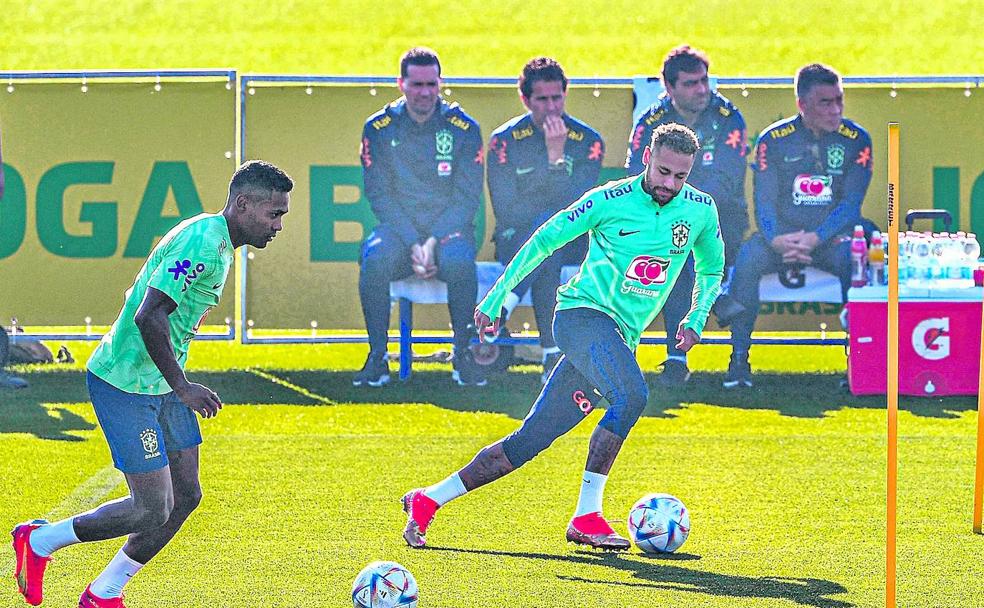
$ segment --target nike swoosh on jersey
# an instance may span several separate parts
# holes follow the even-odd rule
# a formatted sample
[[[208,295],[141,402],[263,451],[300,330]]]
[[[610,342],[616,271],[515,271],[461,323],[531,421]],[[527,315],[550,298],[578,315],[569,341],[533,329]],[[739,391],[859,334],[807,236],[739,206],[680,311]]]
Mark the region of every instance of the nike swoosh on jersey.
[[[395,139],[391,139],[391,147],[396,147],[400,144],[399,140]]]
[[[800,156],[784,156],[783,161],[789,163],[794,162],[798,162],[804,158],[801,154]]]
[[[624,229],[620,229],[618,234],[620,235],[618,236],[628,236],[640,232],[639,230],[631,231],[625,231]]]
[[[522,175],[527,174],[535,170],[535,167],[530,167],[526,168],[516,168],[516,174],[518,175]]]

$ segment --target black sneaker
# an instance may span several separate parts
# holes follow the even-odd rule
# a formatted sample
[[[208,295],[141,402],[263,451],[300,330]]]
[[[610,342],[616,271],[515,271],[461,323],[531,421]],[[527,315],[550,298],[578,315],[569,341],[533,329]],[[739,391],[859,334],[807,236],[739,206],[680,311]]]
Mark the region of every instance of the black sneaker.
[[[543,367],[543,371],[541,377],[541,382],[545,384],[554,368],[560,360],[562,356],[562,352],[556,352],[552,353],[549,353],[544,356]]]
[[[691,375],[691,373],[686,363],[676,359],[669,359],[662,363],[663,369],[657,377],[658,381],[665,387],[680,387],[687,383]]]
[[[723,385],[724,388],[749,387],[753,386],[750,366],[747,353],[732,353],[728,370],[724,378]]]
[[[461,348],[455,350],[452,361],[452,380],[460,386],[485,386],[487,383],[485,372],[480,365],[475,362],[473,354],[469,348]]]
[[[373,387],[379,387],[388,383],[390,379],[390,371],[385,353],[380,355],[370,352],[362,369],[353,376],[353,385],[358,386],[367,385]]]
[[[715,316],[720,327],[727,327],[735,318],[746,310],[746,307],[727,294],[722,294],[716,300],[711,309]]]

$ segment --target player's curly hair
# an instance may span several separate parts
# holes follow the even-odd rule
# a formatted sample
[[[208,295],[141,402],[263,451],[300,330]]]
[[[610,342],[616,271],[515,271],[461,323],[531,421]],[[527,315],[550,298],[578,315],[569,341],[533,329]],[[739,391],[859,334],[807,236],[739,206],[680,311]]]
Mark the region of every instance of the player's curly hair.
[[[229,195],[231,199],[241,193],[256,194],[269,194],[273,192],[289,193],[293,188],[294,182],[284,171],[272,164],[261,160],[251,160],[242,164],[233,175],[229,187]]]
[[[691,73],[697,72],[702,65],[705,70],[709,70],[709,58],[704,52],[693,48],[688,45],[682,45],[670,50],[663,62],[662,75],[664,86],[675,86],[679,75],[680,71]]]
[[[655,152],[656,147],[664,147],[681,154],[692,156],[700,149],[699,141],[694,131],[687,126],[676,123],[664,123],[654,129],[650,146],[651,152]]]
[[[824,64],[817,63],[813,63],[800,68],[797,73],[795,79],[795,88],[797,98],[802,98],[806,96],[813,87],[821,84],[836,85],[840,83],[840,75],[832,68]]]
[[[532,95],[534,83],[538,81],[553,82],[558,81],[562,83],[562,90],[566,91],[568,84],[568,80],[562,67],[556,60],[548,57],[536,57],[527,62],[523,69],[521,74],[518,79],[518,86],[523,96],[528,98]]]
[[[402,78],[406,78],[408,74],[408,66],[412,65],[421,66],[436,65],[439,77],[441,73],[441,65],[437,54],[434,50],[427,47],[420,46],[412,48],[405,52],[400,59],[400,74]]]

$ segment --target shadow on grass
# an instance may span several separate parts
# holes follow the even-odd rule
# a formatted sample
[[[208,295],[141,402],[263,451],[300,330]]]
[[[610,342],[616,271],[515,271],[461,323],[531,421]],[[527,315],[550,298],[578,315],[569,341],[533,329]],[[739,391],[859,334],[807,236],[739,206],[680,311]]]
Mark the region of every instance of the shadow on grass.
[[[569,554],[530,553],[428,546],[425,550],[459,553],[464,553],[534,560],[555,561],[581,565],[606,567],[630,573],[635,580],[629,581],[598,580],[577,576],[557,576],[562,580],[581,583],[633,588],[666,590],[724,597],[747,598],[782,599],[794,602],[799,605],[820,608],[851,608],[854,604],[828,596],[847,593],[847,589],[839,583],[816,578],[756,577],[732,575],[696,570],[675,565],[672,562],[695,560],[698,556],[644,556],[633,554],[580,551]]]
[[[650,391],[649,403],[643,415],[653,417],[674,417],[673,411],[694,403],[749,410],[773,410],[787,416],[805,418],[821,418],[827,413],[847,408],[886,409],[885,396],[855,396],[840,385],[843,374],[795,374],[761,373],[754,376],[755,386],[750,389],[726,389],[722,387],[723,373],[703,373],[697,372],[685,387],[670,389],[663,387],[653,374],[647,374]],[[381,388],[353,387],[351,383],[352,372],[308,371],[269,371],[274,375],[334,402],[358,404],[367,403],[429,403],[455,411],[483,411],[504,414],[516,419],[524,419],[542,387],[537,373],[510,372],[490,379],[487,387],[460,387],[452,384],[448,371],[419,370],[406,382],[393,381]],[[959,412],[976,410],[976,399],[971,397],[920,398],[900,397],[900,408],[925,417],[955,418]]]
[[[75,431],[92,431],[96,425],[62,405],[89,402],[84,371],[53,369],[20,374],[30,383],[27,388],[16,390],[0,389],[0,433],[27,433],[43,439],[70,441],[84,441],[83,437],[71,433]],[[189,373],[189,379],[210,387],[218,393],[224,404],[283,404],[314,405],[317,400],[244,371]]]
[[[485,388],[460,387],[451,383],[449,370],[439,369],[417,369],[408,382],[395,381],[382,388],[352,387],[352,372],[306,370],[300,371],[261,371],[283,381],[279,383],[248,371],[191,372],[189,378],[215,390],[225,404],[265,404],[322,405],[324,401],[343,404],[385,404],[428,403],[454,411],[479,411],[503,414],[518,420],[524,419],[541,388],[539,373],[515,371],[493,377]],[[694,403],[749,410],[773,410],[787,416],[807,418],[822,418],[826,413],[848,408],[885,409],[885,397],[855,397],[839,384],[844,376],[837,374],[793,374],[761,373],[754,376],[755,388],[726,390],[721,387],[722,374],[697,372],[684,388],[668,389],[659,384],[654,374],[646,374],[651,390],[644,416],[670,418],[676,415],[674,411]],[[60,404],[89,403],[84,371],[53,369],[23,373],[31,386],[21,390],[0,390],[0,433],[29,433],[41,438],[71,441],[81,440],[73,431],[92,431],[95,425]],[[923,398],[901,397],[900,407],[919,416],[953,418],[961,412],[976,410],[976,398],[970,397]]]

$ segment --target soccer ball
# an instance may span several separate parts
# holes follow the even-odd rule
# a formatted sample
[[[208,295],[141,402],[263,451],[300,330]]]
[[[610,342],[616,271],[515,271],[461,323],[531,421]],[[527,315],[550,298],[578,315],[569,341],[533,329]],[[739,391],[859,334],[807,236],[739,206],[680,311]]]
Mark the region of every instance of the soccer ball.
[[[631,539],[638,548],[646,553],[670,553],[676,551],[687,539],[691,525],[689,512],[681,501],[671,494],[648,494],[638,500],[629,512],[628,525]]]
[[[352,595],[354,608],[416,608],[418,600],[418,591],[417,584],[412,574],[396,562],[386,561],[376,561],[367,565],[357,576],[353,584]]]

